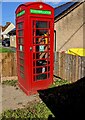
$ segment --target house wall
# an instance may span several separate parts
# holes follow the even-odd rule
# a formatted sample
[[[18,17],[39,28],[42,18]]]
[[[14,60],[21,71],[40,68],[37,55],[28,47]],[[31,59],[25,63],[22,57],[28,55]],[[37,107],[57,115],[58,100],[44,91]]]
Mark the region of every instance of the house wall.
[[[8,38],[9,38],[9,37],[8,33],[15,28],[15,25],[12,23],[7,22],[5,27],[3,28],[6,29],[2,32],[3,38],[3,39]]]
[[[64,17],[58,21],[54,24],[54,27],[56,31],[56,51],[65,51],[69,49],[70,48],[80,47],[84,47],[84,40],[85,38],[83,36],[83,28],[84,30],[83,26],[84,27],[83,23],[84,21],[84,17],[83,19],[84,13],[83,4],[82,4],[76,8]]]
[[[8,38],[10,37],[8,36],[10,35],[6,34],[4,36],[3,34],[3,39]]]
[[[15,47],[16,49],[16,35],[12,35],[14,36],[10,36],[10,47]]]

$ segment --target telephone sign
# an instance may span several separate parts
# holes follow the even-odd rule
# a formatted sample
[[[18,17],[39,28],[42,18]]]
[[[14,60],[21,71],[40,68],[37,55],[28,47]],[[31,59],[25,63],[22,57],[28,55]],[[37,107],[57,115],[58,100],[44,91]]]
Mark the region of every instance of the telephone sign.
[[[42,45],[39,46],[39,51],[42,52],[44,51],[44,46]]]

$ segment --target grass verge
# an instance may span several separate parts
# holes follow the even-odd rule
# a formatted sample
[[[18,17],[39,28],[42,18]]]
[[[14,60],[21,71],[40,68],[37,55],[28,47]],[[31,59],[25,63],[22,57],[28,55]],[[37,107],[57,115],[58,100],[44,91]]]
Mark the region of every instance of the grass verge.
[[[1,47],[0,49],[0,53],[12,52],[15,52],[11,50],[12,49],[6,48]]]
[[[4,120],[10,119],[11,120],[18,120],[16,119],[25,120],[23,119],[27,120],[30,119],[31,120],[36,119],[34,120],[39,120],[43,119],[44,120],[49,119],[47,118],[51,115],[53,118],[54,116],[52,113],[45,104],[46,103],[41,102],[43,103],[38,102],[40,103],[33,102],[35,103],[32,103],[27,107],[20,109],[12,110],[8,110],[4,111],[1,115],[1,119]],[[59,79],[55,81],[54,82],[50,87],[51,88],[55,87],[56,86],[60,86],[66,84],[68,84],[68,81]],[[3,83],[1,84],[15,86],[17,85],[17,80],[6,80],[8,81],[3,81]]]
[[[33,104],[26,108],[14,110],[8,110],[2,113],[1,115],[1,119],[4,120],[11,119],[9,120],[14,120],[18,119],[23,120],[25,119],[26,120],[30,119],[31,120],[35,118],[37,120],[39,120],[44,119],[44,120],[48,118],[50,114],[51,115],[53,116],[53,115],[50,110],[46,107],[46,105],[42,102],[43,103],[39,103]]]
[[[60,86],[65,84],[69,84],[70,83],[66,80],[60,79],[56,79],[58,80],[55,80],[51,86],[48,88],[54,88],[52,87]]]
[[[54,88],[52,87],[60,86],[65,84],[69,84],[70,83],[66,80],[60,79],[56,79],[58,80],[55,80],[51,86],[48,88]],[[5,85],[16,86],[18,81],[16,80],[5,80],[7,81],[3,81],[2,84]]]
[[[17,80],[5,80],[7,81],[3,81],[2,84],[3,85],[15,86],[14,87],[17,85]]]

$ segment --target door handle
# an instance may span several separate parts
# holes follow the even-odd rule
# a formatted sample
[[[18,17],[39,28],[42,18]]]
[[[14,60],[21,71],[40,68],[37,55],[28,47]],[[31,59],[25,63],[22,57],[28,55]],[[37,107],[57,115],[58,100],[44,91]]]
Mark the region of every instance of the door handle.
[[[32,47],[30,47],[30,51],[32,51]]]

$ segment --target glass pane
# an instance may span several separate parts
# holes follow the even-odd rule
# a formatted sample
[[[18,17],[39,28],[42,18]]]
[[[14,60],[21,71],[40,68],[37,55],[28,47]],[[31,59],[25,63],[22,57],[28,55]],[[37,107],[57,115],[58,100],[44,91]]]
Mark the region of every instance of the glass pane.
[[[22,29],[23,27],[23,22],[19,22],[21,23],[18,23],[18,29]]]
[[[19,50],[22,51],[23,51],[24,48],[23,45],[19,45]]]
[[[45,29],[41,30],[43,29],[36,29],[36,36],[42,36],[43,37],[46,33],[48,37],[49,34],[48,35],[49,32],[49,31]]]
[[[18,32],[18,36],[23,36],[23,30],[19,30]]]
[[[20,71],[24,71],[24,67],[22,66],[20,66]]]
[[[18,38],[19,44],[23,44],[23,38]]]
[[[36,68],[36,73],[42,73],[42,67],[40,68]]]
[[[36,68],[36,74],[41,73],[47,72],[47,66],[44,67]]]
[[[36,66],[42,66],[47,65],[47,61],[45,60],[37,60],[36,62]]]
[[[39,59],[43,59],[43,58],[47,59],[48,57],[48,53],[47,52],[43,52],[39,54]]]
[[[39,44],[41,45],[36,45],[36,52],[42,52],[40,53],[48,51],[48,47],[49,49],[48,45],[41,44],[43,45]]]
[[[20,76],[23,78],[24,78],[24,74],[20,72]]]
[[[47,74],[41,74],[36,76],[36,80],[42,80],[47,79]]]
[[[24,60],[22,59],[20,59],[20,64],[24,64]]]
[[[41,21],[36,21],[36,28],[49,28],[49,22]]]
[[[24,53],[23,52],[19,52],[19,56],[23,58],[24,57]]]
[[[40,44],[48,44],[48,39],[49,38],[45,37],[45,35],[43,36],[42,37],[37,39],[39,45]]]
[[[36,59],[44,59],[42,58],[47,59],[49,57],[47,52],[39,52],[41,53],[36,53]]]

